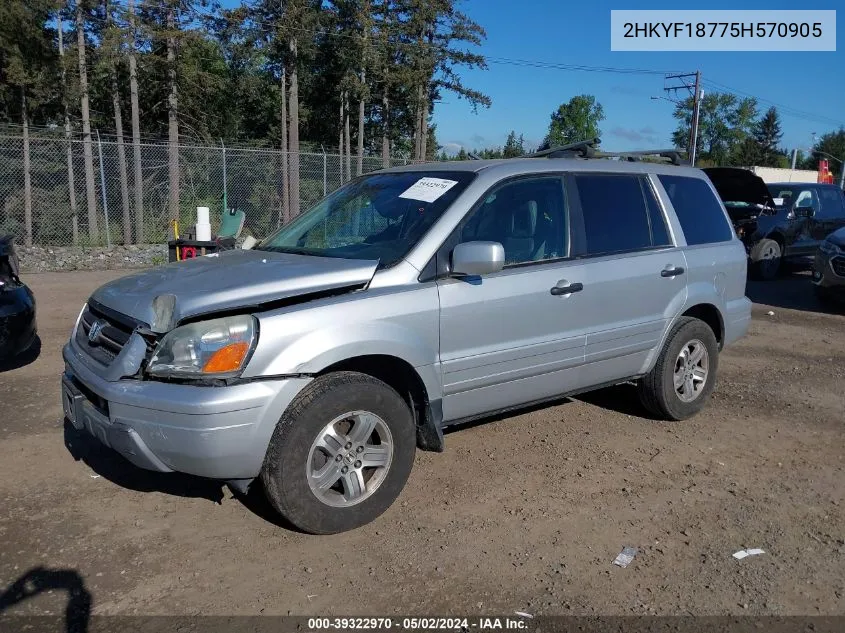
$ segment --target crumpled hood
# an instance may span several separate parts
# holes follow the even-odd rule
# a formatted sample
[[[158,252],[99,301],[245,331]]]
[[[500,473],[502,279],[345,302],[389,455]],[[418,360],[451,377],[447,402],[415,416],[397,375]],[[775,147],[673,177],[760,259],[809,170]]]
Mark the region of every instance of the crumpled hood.
[[[702,169],[713,184],[723,202],[742,202],[775,208],[774,201],[764,181],[758,176],[749,170],[740,168],[715,167]]]
[[[337,289],[360,287],[368,283],[374,275],[378,262],[286,254],[251,250],[235,250],[173,263],[154,269],[126,276],[101,286],[90,297],[106,307],[148,324],[153,332],[166,332],[184,319],[214,312],[259,306],[265,303],[311,293]]]

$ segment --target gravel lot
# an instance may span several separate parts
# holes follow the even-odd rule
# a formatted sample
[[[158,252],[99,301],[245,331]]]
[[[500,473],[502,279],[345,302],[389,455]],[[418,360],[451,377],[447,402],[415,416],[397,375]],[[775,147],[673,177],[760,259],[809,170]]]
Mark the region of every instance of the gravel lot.
[[[183,476],[146,473],[63,427],[59,400],[60,351],[83,301],[93,289],[121,272],[75,272],[26,275],[38,299],[42,348],[37,360],[0,374],[0,590],[25,577],[45,579],[56,586],[11,606],[9,613],[62,614],[69,598],[63,588],[83,586],[92,597],[94,614],[437,614],[530,612],[540,614],[845,614],[845,460],[845,315],[825,313],[814,301],[806,276],[797,275],[766,285],[749,284],[749,295],[756,301],[750,335],[723,353],[717,386],[711,404],[694,420],[673,425],[646,419],[628,387],[619,387],[449,432],[445,454],[419,453],[408,486],[393,508],[373,524],[351,533],[313,538],[278,526],[259,492],[242,501],[221,485]],[[640,549],[633,563],[624,570],[610,563],[625,545]],[[731,553],[751,546],[765,549],[764,554],[736,561]]]

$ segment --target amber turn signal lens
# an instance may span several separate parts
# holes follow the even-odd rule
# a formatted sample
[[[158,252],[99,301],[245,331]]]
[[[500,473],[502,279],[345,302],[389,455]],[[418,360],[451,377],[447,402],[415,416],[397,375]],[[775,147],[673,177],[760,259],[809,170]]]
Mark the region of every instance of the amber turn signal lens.
[[[239,370],[244,359],[249,350],[249,344],[246,342],[237,342],[225,346],[216,351],[205,364],[202,370],[205,373],[221,373]]]

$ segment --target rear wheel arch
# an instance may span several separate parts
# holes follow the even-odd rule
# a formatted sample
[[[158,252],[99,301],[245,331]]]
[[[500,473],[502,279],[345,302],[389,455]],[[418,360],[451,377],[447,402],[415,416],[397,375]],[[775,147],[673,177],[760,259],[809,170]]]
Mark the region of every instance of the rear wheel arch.
[[[725,327],[724,322],[724,318],[720,310],[713,303],[699,303],[690,307],[683,312],[682,317],[690,317],[698,319],[708,325],[713,332],[721,351],[723,344]]]

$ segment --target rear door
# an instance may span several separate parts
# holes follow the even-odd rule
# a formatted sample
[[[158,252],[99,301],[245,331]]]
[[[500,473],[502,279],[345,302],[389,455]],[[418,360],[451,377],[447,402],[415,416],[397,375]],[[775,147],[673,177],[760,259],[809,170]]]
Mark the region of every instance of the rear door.
[[[590,315],[582,377],[586,386],[600,385],[637,375],[643,371],[653,350],[658,346],[669,321],[679,312],[686,298],[686,263],[682,250],[673,245],[669,229],[648,177],[644,175],[584,172],[570,175],[567,188],[573,195],[573,216],[578,219],[577,230],[582,234],[578,255],[585,264],[584,289],[580,307]]]
[[[444,421],[450,421],[547,398],[579,387],[579,371],[583,361],[587,327],[593,313],[584,309],[584,291],[559,292],[554,290],[584,282],[584,264],[570,258],[570,224],[562,180],[558,174],[517,178],[499,184],[486,193],[441,250],[448,254],[457,243],[489,239],[505,246],[506,267],[498,273],[472,278],[443,277],[437,282],[441,304],[440,339]]]

